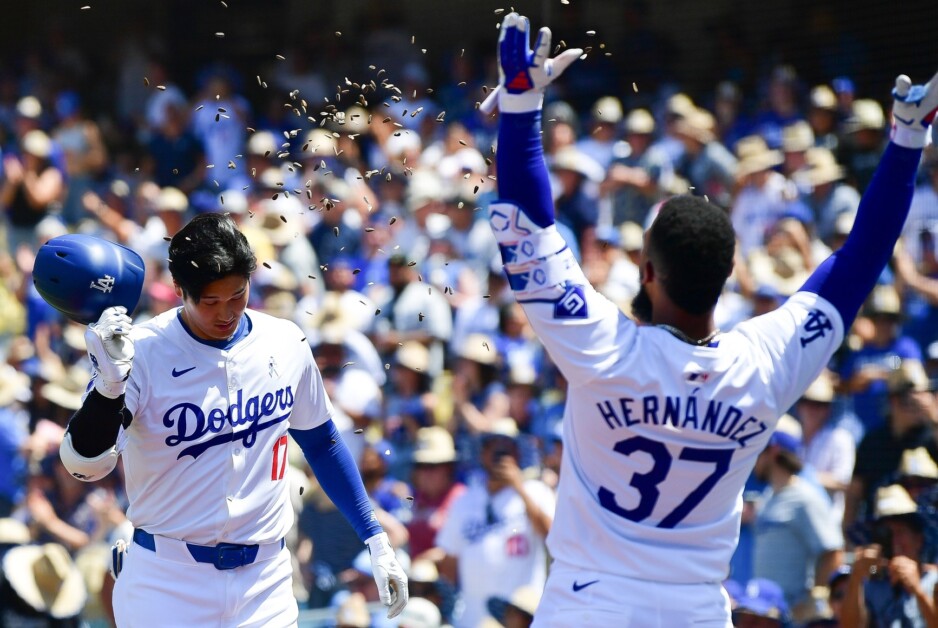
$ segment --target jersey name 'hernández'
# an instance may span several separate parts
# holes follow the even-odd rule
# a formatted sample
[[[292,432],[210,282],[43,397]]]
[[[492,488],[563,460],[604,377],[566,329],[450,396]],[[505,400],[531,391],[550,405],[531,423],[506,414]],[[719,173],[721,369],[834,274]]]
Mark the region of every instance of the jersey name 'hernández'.
[[[744,484],[780,417],[821,371],[843,338],[842,318],[833,305],[814,293],[798,292],[776,311],[747,321],[702,347],[688,344],[661,327],[637,325],[589,284],[571,252],[548,229],[534,235],[514,205],[498,204],[491,207],[493,229],[502,244],[499,228],[521,232],[518,247],[503,253],[509,280],[538,337],[569,383],[563,427],[564,450],[556,516],[548,538],[549,551],[560,564],[647,579],[650,565],[661,582],[688,583],[723,580],[738,539]]]
[[[152,533],[210,546],[222,542],[248,544],[277,542],[290,530],[294,521],[288,493],[288,428],[311,429],[325,423],[334,412],[329,399],[321,394],[321,376],[302,332],[294,323],[252,310],[245,310],[252,331],[224,350],[196,339],[181,323],[174,309],[133,328],[136,356],[124,400],[133,420],[117,439],[124,465],[129,502],[128,517],[135,526]],[[275,344],[261,342],[272,337],[283,339]]]

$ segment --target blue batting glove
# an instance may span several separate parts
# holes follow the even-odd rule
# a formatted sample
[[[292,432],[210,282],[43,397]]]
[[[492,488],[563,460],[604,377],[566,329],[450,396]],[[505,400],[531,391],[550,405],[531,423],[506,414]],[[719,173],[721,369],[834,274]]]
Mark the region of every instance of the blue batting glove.
[[[493,90],[480,107],[483,112],[490,113],[497,103],[501,112],[520,113],[538,110],[542,107],[545,88],[562,74],[564,70],[583,54],[582,49],[574,48],[566,50],[554,58],[549,58],[552,31],[547,27],[541,27],[533,51],[530,47],[529,40],[530,23],[527,18],[512,12],[505,16],[501,27],[498,51],[499,86]]]
[[[892,114],[892,126],[890,138],[895,144],[909,148],[922,148],[925,143],[925,136],[938,111],[938,73],[926,85],[911,85],[911,79],[906,75],[897,76],[895,87],[892,91],[894,102]]]

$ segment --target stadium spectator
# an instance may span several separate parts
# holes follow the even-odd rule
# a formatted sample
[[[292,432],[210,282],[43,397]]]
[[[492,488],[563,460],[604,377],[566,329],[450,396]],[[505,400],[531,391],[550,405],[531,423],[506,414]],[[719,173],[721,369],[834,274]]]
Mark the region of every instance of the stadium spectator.
[[[475,626],[487,615],[487,599],[526,584],[540,591],[546,579],[546,549],[544,540],[552,522],[554,509],[554,494],[547,486],[536,480],[526,480],[519,465],[518,430],[512,419],[503,419],[494,423],[483,436],[480,458],[486,476],[470,486],[452,505],[445,521],[436,538],[436,544],[445,556],[439,562],[440,573],[458,584],[464,606],[463,614],[453,619],[456,628]]]
[[[875,506],[875,490],[899,469],[904,451],[925,447],[933,460],[938,461],[938,444],[935,439],[934,425],[938,416],[938,403],[931,389],[931,384],[920,362],[905,359],[897,368],[890,372],[887,380],[888,400],[888,412],[885,424],[870,431],[864,436],[857,449],[857,461],[846,497],[844,524],[847,530],[856,521],[863,522]]]
[[[918,512],[917,505],[900,485],[891,485],[877,489],[874,514],[875,520],[870,544],[856,548],[854,561],[849,578],[841,613],[841,621],[844,626],[930,625],[938,619],[938,610],[935,599],[935,587],[938,582],[938,570],[923,567],[926,522]]]
[[[807,389],[796,405],[796,411],[802,427],[805,451],[804,462],[812,468],[821,486],[826,490],[831,501],[831,515],[838,523],[844,519],[845,493],[850,483],[855,465],[856,445],[852,435],[832,418],[834,395],[833,374],[825,369]]]
[[[446,429],[438,426],[421,428],[417,433],[413,454],[413,465],[411,475],[414,490],[412,514],[407,524],[410,535],[410,552],[415,557],[420,557],[435,546],[436,535],[443,526],[453,503],[465,492],[466,487],[455,478],[455,464],[457,456],[452,437]]]
[[[800,453],[802,447],[801,430],[796,420],[788,415],[782,417],[766,449],[760,454],[753,471],[757,478],[768,483],[770,490],[767,498],[758,510],[755,525],[754,576],[777,582],[784,593],[784,598],[796,620],[806,619],[813,610],[815,602],[812,596],[813,586],[825,584],[831,573],[842,563],[843,537],[826,496],[821,496],[816,488],[798,475],[805,466]]]
[[[851,395],[853,410],[862,423],[865,430],[872,430],[882,425],[884,419],[883,412],[887,391],[887,380],[891,372],[904,360],[922,361],[922,351],[915,341],[901,333],[901,299],[895,288],[890,285],[880,285],[874,289],[867,302],[864,314],[872,323],[871,332],[859,349],[848,353],[840,369],[841,391]]]

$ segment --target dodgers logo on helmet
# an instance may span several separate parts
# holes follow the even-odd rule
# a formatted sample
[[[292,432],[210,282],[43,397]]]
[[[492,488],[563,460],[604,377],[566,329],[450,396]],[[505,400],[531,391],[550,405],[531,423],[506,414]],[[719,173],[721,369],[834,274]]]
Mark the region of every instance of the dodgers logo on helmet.
[[[51,239],[37,251],[32,280],[37,290],[46,302],[70,319],[83,324],[94,323],[105,309],[115,306],[124,306],[130,314],[136,308],[142,289],[145,272],[143,259],[133,250],[105,239],[83,234],[71,234]]]

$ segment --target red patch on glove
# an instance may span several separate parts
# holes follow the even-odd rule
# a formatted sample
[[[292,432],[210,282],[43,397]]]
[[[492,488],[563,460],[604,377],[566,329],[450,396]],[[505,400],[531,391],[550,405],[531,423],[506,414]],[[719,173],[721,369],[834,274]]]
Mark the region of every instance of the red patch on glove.
[[[532,88],[533,84],[526,72],[522,71],[515,75],[515,77],[505,86],[511,90],[527,90]]]

